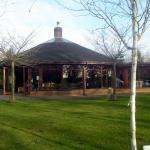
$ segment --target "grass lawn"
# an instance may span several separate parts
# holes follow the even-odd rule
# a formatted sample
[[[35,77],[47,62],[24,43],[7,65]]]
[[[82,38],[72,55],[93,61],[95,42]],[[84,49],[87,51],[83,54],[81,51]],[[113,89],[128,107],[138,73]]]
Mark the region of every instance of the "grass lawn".
[[[9,103],[4,101],[0,101],[0,150],[130,150],[130,142],[129,113],[130,111],[127,105],[129,97],[125,96],[118,98],[118,101],[107,101],[104,97],[91,99],[71,100],[49,100],[51,101],[43,100],[26,100],[20,99],[14,104]],[[150,95],[139,95],[137,98],[137,141],[139,150],[142,150],[142,145],[150,144]]]

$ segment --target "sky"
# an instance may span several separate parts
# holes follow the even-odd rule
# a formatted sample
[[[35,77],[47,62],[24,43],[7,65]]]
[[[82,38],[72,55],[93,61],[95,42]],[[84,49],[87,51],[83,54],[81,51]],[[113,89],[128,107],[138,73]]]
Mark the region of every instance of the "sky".
[[[0,0],[1,1],[0,8],[0,15],[3,14],[0,18],[0,31],[1,35],[6,34],[4,33],[14,34],[18,34],[25,37],[26,36],[34,30],[36,31],[36,36],[35,36],[33,41],[33,45],[37,45],[43,42],[50,40],[53,36],[53,30],[56,25],[56,22],[59,21],[60,25],[63,29],[63,37],[69,40],[77,43],[81,45],[89,48],[94,49],[93,47],[87,38],[89,35],[89,30],[94,29],[98,27],[99,21],[96,19],[90,16],[80,16],[75,13],[73,13],[70,11],[65,9],[59,5],[53,0]],[[150,32],[148,31],[149,32],[145,33],[142,39],[142,49],[146,52],[147,52],[150,46],[149,38]],[[68,0],[62,0],[60,1],[64,4],[68,2]],[[4,3],[4,1],[7,1],[7,4]]]

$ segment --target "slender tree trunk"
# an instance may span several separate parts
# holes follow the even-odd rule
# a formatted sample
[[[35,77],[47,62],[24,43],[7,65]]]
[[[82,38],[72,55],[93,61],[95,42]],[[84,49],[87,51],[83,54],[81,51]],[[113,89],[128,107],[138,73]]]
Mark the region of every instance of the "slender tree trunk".
[[[116,100],[116,62],[114,62],[113,65],[113,98],[112,96],[113,100]]]
[[[14,61],[12,61],[11,64],[11,101],[14,102],[15,102],[15,79],[14,70],[15,72],[14,67]]]
[[[86,69],[83,65],[82,74],[83,86],[83,96],[87,95],[86,94]]]
[[[132,0],[132,6],[133,10],[132,15],[133,32],[132,30],[133,34],[133,41],[132,58],[132,63],[131,80],[131,92],[130,99],[131,115],[131,124],[130,122],[131,126],[131,149],[133,150],[137,150],[136,135],[136,114],[135,116],[136,112],[136,78],[137,62],[137,52],[138,38],[137,21],[137,15],[136,0]]]
[[[5,86],[6,82],[6,69],[7,68],[3,67],[3,95],[7,94],[6,93],[6,84]]]

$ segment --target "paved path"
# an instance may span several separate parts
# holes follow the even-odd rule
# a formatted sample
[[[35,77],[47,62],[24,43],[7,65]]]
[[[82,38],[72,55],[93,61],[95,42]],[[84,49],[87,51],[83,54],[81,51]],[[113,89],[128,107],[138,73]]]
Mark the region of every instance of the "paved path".
[[[9,100],[10,99],[10,95],[0,95],[0,100]]]
[[[85,100],[89,100],[87,99],[93,100],[91,99],[95,100],[93,99],[97,98],[101,96],[28,96],[20,95],[16,95],[16,98],[19,99],[24,98],[22,99],[33,100],[82,100],[80,99]],[[0,95],[0,100],[9,100],[10,99],[10,95]]]
[[[98,98],[100,96],[16,96],[19,98],[23,98],[28,100],[32,99],[33,100],[82,100],[80,99],[84,100],[85,98],[85,100],[89,99],[93,100],[92,99],[94,100],[94,98]]]

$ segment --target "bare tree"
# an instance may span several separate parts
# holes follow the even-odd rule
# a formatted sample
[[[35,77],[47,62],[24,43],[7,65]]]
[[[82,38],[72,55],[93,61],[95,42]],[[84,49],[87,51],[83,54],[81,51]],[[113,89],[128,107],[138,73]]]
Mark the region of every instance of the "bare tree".
[[[25,65],[29,65],[29,60],[24,60],[24,54],[26,53],[23,53],[27,48],[31,42],[31,41],[33,37],[33,32],[32,32],[25,38],[15,38],[15,36],[13,36],[9,35],[8,38],[2,38],[0,42],[0,58],[3,64],[7,64],[6,63],[11,66],[11,101],[14,102],[15,102],[15,66],[16,64]],[[27,56],[26,57],[27,59]]]
[[[126,49],[122,43],[122,41],[117,37],[112,34],[107,33],[102,30],[102,32],[101,32],[97,30],[96,31],[92,31],[92,36],[90,40],[92,44],[95,48],[95,50],[102,54],[106,55],[107,56],[112,60],[113,64],[113,79],[112,77],[113,83],[113,94],[111,98],[112,100],[116,100],[116,85],[117,81],[116,77],[117,79],[116,72],[116,66],[118,62],[122,62],[126,53],[127,50]]]
[[[90,15],[98,19],[101,25],[102,25],[101,28],[111,28],[114,32],[120,39],[126,48],[131,50],[132,52],[132,60],[131,81],[130,103],[131,109],[131,136],[132,134],[131,141],[131,149],[133,150],[137,150],[136,133],[136,118],[135,114],[136,110],[136,81],[137,59],[137,54],[139,41],[146,30],[149,24],[150,14],[150,0],[97,0],[72,0],[75,4],[71,6],[75,6],[77,8],[70,8],[70,6],[63,6],[68,9],[71,10],[78,12],[77,11],[81,12],[85,12],[81,15]],[[62,4],[56,0],[58,4]],[[129,42],[127,41],[130,40]]]
[[[144,59],[144,54],[140,51],[142,50],[138,49],[137,54],[137,61],[138,63],[142,63]]]
[[[0,12],[0,17],[3,17],[7,10],[7,6],[11,4],[7,2],[9,1],[5,0],[1,0],[0,3],[0,8],[2,8]]]

